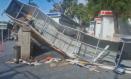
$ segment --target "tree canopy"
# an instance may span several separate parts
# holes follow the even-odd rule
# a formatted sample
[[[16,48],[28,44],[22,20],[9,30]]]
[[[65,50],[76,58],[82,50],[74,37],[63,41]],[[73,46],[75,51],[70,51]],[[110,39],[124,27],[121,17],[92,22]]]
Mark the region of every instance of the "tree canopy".
[[[131,0],[85,0],[87,1],[87,5],[79,4],[78,5],[78,0],[63,0],[62,2],[56,3],[55,2],[53,11],[58,11],[62,13],[67,16],[71,17],[72,18],[76,17],[81,21],[83,22],[81,23],[85,23],[91,20],[95,17],[99,15],[97,14],[102,10],[112,10],[114,17],[115,22],[116,20],[116,24],[118,24],[117,22],[119,17],[120,18],[126,18],[124,19],[131,17]],[[46,0],[50,2],[53,1],[55,0],[53,0]],[[115,25],[117,26],[119,25]]]
[[[88,0],[88,5],[87,3],[88,9],[88,14],[90,18],[90,19],[96,17],[94,16],[98,16],[97,15],[100,10],[111,10],[113,12],[114,20],[115,24],[114,22],[115,26],[115,32],[118,33],[119,33],[119,29],[118,31],[119,25],[119,19],[127,20],[127,19],[131,17],[131,7],[130,9],[131,5],[131,0]]]
[[[131,8],[129,7],[131,7],[130,3],[131,5],[131,0],[88,0],[88,8],[89,12],[88,10],[90,17],[92,17],[96,16],[97,13],[101,10],[112,10],[114,15],[114,17],[118,16],[116,17],[126,18],[131,16]]]
[[[55,12],[60,12],[65,15],[71,18],[77,17],[80,23],[84,23],[88,22],[89,18],[88,20],[88,11],[87,13],[88,9],[87,11],[87,6],[80,3],[79,5],[78,0],[63,0],[63,1],[58,3],[54,3],[54,8],[50,11],[52,12],[57,11]],[[50,2],[53,0],[48,0],[46,1]]]

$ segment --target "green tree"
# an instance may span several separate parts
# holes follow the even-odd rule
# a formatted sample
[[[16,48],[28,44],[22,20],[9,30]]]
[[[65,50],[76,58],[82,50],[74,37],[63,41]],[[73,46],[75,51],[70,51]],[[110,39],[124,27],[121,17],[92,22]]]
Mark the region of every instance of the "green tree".
[[[88,13],[89,11],[88,16],[91,18],[89,19],[96,17],[94,16],[98,16],[97,15],[100,10],[112,10],[114,16],[115,26],[118,30],[118,20],[119,18],[124,19],[129,18],[131,15],[131,7],[130,9],[131,5],[129,4],[131,4],[131,0],[88,0]]]
[[[54,2],[54,0],[46,0],[49,2],[53,2],[53,9],[50,10],[53,11],[60,12],[65,15],[70,15],[68,16],[72,15],[73,11],[73,9],[77,4],[77,0],[64,0],[61,2],[56,2],[58,3]]]
[[[75,6],[76,8],[77,2],[77,0],[63,0],[62,5],[61,3],[62,11],[65,15],[70,15],[68,16],[72,15],[71,16],[73,15],[73,10]]]
[[[77,17],[78,18],[80,22],[79,22],[81,26],[84,22],[84,25],[86,22],[87,24],[89,20],[88,13],[87,6],[86,6],[82,4],[80,4],[76,5],[73,9],[73,15]]]
[[[60,12],[65,15],[71,18],[77,17],[79,20],[80,25],[85,24],[87,21],[88,23],[89,18],[88,17],[88,11],[87,13],[88,9],[87,11],[87,6],[86,6],[82,4],[78,4],[78,0],[63,0],[63,2],[54,3],[54,8],[50,11],[52,12],[57,11],[55,12]],[[48,2],[52,1],[53,0],[48,0]]]

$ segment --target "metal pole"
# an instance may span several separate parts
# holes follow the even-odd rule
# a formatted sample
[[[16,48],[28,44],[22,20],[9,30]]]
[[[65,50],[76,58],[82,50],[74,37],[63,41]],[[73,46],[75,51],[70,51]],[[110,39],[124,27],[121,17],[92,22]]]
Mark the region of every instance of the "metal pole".
[[[100,42],[100,38],[99,37],[97,44],[95,54],[97,53],[98,47]]]
[[[96,50],[95,55],[97,52],[100,41],[100,39],[102,36],[103,24],[103,19],[101,17],[101,27],[99,36],[96,48]]]
[[[123,42],[122,48],[120,54],[118,61],[116,64],[116,66],[117,68],[119,64],[122,56],[125,44],[125,42]]]
[[[8,31],[8,39],[6,40],[9,40],[9,28]]]
[[[75,48],[76,53],[79,55],[80,53],[81,44],[79,45],[79,42],[81,37],[81,33],[78,31],[78,34],[77,34],[77,41],[78,43],[77,43],[77,47]],[[77,47],[79,47],[79,49]],[[77,51],[77,49],[79,50]],[[80,46],[80,47],[79,47]]]
[[[15,17],[16,19],[18,17],[20,13],[24,6],[24,3],[20,8],[20,9]]]
[[[1,36],[2,48],[3,46],[3,29],[1,29]]]

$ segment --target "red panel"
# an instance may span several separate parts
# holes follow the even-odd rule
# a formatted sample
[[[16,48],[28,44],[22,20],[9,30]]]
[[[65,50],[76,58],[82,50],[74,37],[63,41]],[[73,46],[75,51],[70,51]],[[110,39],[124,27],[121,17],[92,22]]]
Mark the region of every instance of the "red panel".
[[[112,11],[105,10],[101,10],[103,11],[100,11],[100,15],[112,15]]]

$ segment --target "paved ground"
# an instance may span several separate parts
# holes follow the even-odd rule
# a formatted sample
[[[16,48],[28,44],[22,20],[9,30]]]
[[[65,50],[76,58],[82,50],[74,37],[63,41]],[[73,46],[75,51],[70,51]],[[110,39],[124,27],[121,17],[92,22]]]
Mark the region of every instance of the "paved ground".
[[[14,56],[12,52],[13,52],[12,48],[13,44],[12,42],[6,42],[6,48],[5,52],[1,53],[0,54],[0,79],[131,79],[131,75],[129,74],[120,75],[116,74],[109,70],[103,70],[99,69],[100,71],[101,72],[89,71],[89,70],[78,66],[72,65],[67,65],[59,67],[54,67],[52,68],[47,65],[48,64],[44,64],[37,66],[31,66],[23,64],[7,64],[6,61],[11,60],[13,57]]]

